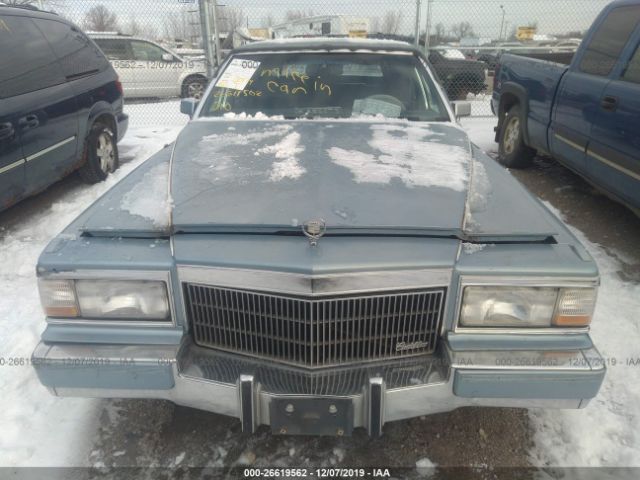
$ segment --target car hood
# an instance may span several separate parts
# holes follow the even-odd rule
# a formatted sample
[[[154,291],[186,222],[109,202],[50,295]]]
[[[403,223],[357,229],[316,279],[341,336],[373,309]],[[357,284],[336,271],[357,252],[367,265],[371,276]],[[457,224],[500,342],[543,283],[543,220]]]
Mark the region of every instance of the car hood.
[[[466,232],[484,233],[482,225],[473,215],[487,210],[486,197],[492,195],[493,188],[484,164],[478,162],[466,133],[456,125],[448,123],[351,121],[236,121],[202,120],[192,122],[181,133],[176,143],[171,167],[172,225],[176,232],[269,232],[300,231],[300,225],[312,220],[324,220],[328,233],[410,234],[464,236]],[[533,227],[506,225],[485,233],[514,234],[550,234],[550,226],[534,223]]]
[[[302,234],[301,226],[312,220],[324,220],[328,234],[351,235],[408,235],[449,237],[475,241],[542,241],[555,234],[557,227],[544,207],[531,197],[510,174],[470,143],[465,132],[455,124],[445,123],[366,121],[291,121],[232,119],[191,121],[179,136],[171,154],[165,149],[124,180],[83,215],[82,229],[86,234],[116,236],[151,236],[186,233],[229,233]]]

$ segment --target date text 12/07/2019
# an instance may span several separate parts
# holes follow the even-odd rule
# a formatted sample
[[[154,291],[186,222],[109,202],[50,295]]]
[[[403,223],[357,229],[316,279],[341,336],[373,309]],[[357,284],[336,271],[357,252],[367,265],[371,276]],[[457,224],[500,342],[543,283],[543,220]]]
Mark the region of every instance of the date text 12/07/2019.
[[[373,468],[369,469],[357,468],[320,468],[316,469],[298,468],[248,468],[243,470],[244,478],[258,478],[262,479],[267,478],[337,478],[341,479],[362,478],[391,478],[390,470],[385,468]]]

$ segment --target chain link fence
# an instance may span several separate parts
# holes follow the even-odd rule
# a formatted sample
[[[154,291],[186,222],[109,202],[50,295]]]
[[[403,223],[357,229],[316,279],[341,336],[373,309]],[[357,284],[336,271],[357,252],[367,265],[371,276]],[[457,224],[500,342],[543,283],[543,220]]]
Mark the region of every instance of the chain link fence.
[[[428,52],[429,58],[451,100],[465,99],[472,102],[473,116],[491,115],[490,102],[494,71],[500,53],[543,54],[553,52],[575,53],[585,32],[608,0],[239,0],[4,0],[34,4],[72,20],[90,34],[107,55],[120,75],[131,112],[146,112],[147,118],[132,119],[148,124],[180,117],[178,103],[180,97],[201,95],[216,66],[235,47],[264,39],[320,36],[385,38],[402,40],[417,44]],[[153,109],[135,108],[138,104],[158,103]]]

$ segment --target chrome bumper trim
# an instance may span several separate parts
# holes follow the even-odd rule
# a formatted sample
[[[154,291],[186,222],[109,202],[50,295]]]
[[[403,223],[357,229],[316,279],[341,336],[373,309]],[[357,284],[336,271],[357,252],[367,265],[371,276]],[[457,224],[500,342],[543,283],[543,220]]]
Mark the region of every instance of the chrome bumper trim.
[[[496,395],[478,396],[458,396],[454,393],[456,372],[467,374],[495,374],[500,378],[531,374],[562,381],[561,374],[587,375],[598,389],[605,370],[604,363],[597,350],[554,352],[452,352],[446,346],[435,356],[363,367],[322,372],[293,369],[263,362],[253,363],[244,358],[201,349],[186,342],[181,346],[129,346],[107,345],[39,344],[31,358],[42,382],[57,396],[111,398],[154,398],[170,400],[177,404],[235,417],[241,419],[243,431],[254,432],[259,425],[270,425],[270,403],[275,398],[344,398],[353,401],[353,427],[365,427],[372,436],[380,435],[384,423],[425,415],[450,411],[465,406],[568,408],[572,409],[585,407],[590,398],[553,398],[553,393],[537,398],[518,398]],[[161,389],[127,388],[106,385],[100,388],[85,388],[80,377],[75,385],[55,385],[47,375],[46,366],[51,364],[64,369],[65,378],[74,379],[74,361],[81,359],[98,359],[119,362],[123,358],[132,360],[132,367],[169,366],[174,388]],[[292,382],[290,387],[272,379],[282,374]],[[228,369],[228,373],[207,371],[208,364]],[[305,390],[308,381],[312,386],[314,381],[319,382],[321,388]],[[325,387],[327,381],[334,389]]]

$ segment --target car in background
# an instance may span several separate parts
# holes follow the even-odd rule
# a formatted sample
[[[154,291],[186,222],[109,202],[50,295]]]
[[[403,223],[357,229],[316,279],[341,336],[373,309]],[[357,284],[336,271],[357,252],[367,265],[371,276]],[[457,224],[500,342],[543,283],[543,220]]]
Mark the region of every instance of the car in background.
[[[494,83],[492,109],[498,116],[496,139],[499,143],[499,161],[509,168],[529,167],[536,152],[549,154],[615,199],[640,212],[640,0],[623,0],[610,3],[595,21],[576,53],[560,52],[536,58],[520,55],[503,55]]]
[[[39,192],[68,174],[77,170],[85,181],[92,183],[102,181],[119,166],[117,143],[126,133],[129,118],[123,112],[123,92],[116,73],[100,50],[78,27],[55,14],[38,11],[35,7],[25,8],[0,5],[0,146],[0,211],[25,198]]]
[[[557,42],[553,47],[553,50],[556,51],[575,52],[580,46],[583,40],[579,39],[569,39]]]
[[[200,99],[208,83],[206,72],[206,67],[204,62],[181,57],[176,53],[148,39],[114,33],[98,33],[90,32],[89,35],[105,54],[121,78],[126,98],[168,98],[179,97]]]
[[[485,91],[487,87],[486,83],[487,69],[484,63],[478,61],[465,59],[463,53],[454,49],[436,50],[429,51],[428,59],[437,75],[450,100],[456,100],[465,99],[469,93],[473,94],[477,94]],[[458,58],[457,51],[463,58]]]
[[[490,75],[493,75],[499,62],[500,56],[504,53],[521,49],[524,45],[519,42],[508,42],[496,44],[492,49],[484,50],[479,50],[476,60],[485,63]]]
[[[463,52],[457,49],[449,48],[450,49],[442,50],[441,52],[444,57],[448,59],[453,59],[464,60],[467,58]]]

